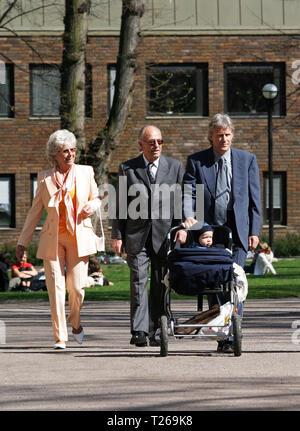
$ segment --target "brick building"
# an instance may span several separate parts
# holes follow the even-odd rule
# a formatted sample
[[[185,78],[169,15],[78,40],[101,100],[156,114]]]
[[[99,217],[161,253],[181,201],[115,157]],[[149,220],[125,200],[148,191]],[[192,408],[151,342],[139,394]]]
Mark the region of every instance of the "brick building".
[[[274,81],[280,93],[275,100],[273,121],[274,207],[275,236],[291,232],[299,232],[300,210],[299,200],[300,148],[299,104],[300,54],[300,0],[147,0],[143,22],[143,38],[139,48],[138,66],[132,110],[111,161],[110,172],[112,178],[117,171],[119,163],[138,154],[137,135],[139,129],[146,124],[154,124],[161,128],[165,142],[163,152],[184,161],[188,155],[208,146],[207,129],[210,118],[217,112],[227,112],[232,116],[236,128],[234,146],[257,154],[261,178],[264,230],[268,225],[268,145],[266,104],[261,92],[263,84]],[[48,136],[61,126],[58,115],[59,97],[59,65],[62,57],[63,1],[58,1],[57,5],[36,10],[11,21],[9,25],[18,35],[7,30],[0,30],[0,113],[1,138],[0,143],[0,244],[16,241],[21,230],[34,193],[37,172],[47,167],[44,150]],[[118,44],[121,8],[121,0],[101,2],[94,0],[89,24],[89,35],[86,54],[89,67],[88,105],[86,123],[86,135],[88,140],[104,125],[111,101]],[[42,2],[35,0],[20,0],[19,5],[27,9]],[[6,1],[1,1],[0,13],[4,11]]]

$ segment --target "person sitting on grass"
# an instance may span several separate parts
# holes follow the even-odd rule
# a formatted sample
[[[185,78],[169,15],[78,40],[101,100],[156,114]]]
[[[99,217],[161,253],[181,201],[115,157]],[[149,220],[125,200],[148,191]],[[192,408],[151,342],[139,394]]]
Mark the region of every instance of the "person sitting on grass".
[[[271,262],[275,261],[274,255],[272,251],[270,246],[265,242],[259,244],[259,249],[255,252],[251,265],[244,267],[245,272],[249,274],[258,275],[264,275],[269,272],[274,275],[276,275],[276,271],[273,266]]]
[[[25,251],[22,259],[12,266],[12,278],[10,282],[10,289],[13,289],[25,291],[30,291],[31,279],[39,273],[31,263],[27,262],[27,257],[28,257]]]
[[[89,259],[88,280],[88,287],[97,286],[95,285],[104,286],[113,286],[114,283],[111,282],[103,275],[99,261],[95,256],[91,256]]]

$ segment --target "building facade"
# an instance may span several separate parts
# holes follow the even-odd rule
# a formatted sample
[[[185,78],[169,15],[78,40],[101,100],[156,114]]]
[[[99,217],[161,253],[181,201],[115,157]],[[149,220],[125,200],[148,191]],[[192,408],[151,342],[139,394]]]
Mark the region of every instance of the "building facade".
[[[142,22],[143,37],[138,50],[138,64],[132,108],[125,128],[119,139],[111,160],[110,177],[113,182],[119,163],[139,154],[137,135],[140,128],[147,124],[157,125],[162,131],[164,139],[164,153],[185,162],[188,155],[208,147],[207,130],[210,119],[216,112],[226,112],[232,117],[235,125],[234,146],[256,153],[260,169],[263,213],[263,231],[268,229],[268,143],[266,102],[262,95],[262,86],[269,81],[279,87],[273,110],[274,228],[275,237],[289,232],[299,232],[300,210],[300,122],[300,86],[300,0],[147,0],[145,4],[145,12]],[[11,11],[7,25],[0,29],[0,123],[1,130],[0,151],[0,245],[17,241],[35,192],[37,172],[47,167],[45,156],[45,144],[50,134],[60,128],[59,107],[59,67],[62,58],[63,2],[28,0],[19,0],[19,11]],[[88,140],[104,126],[112,101],[121,11],[121,0],[99,1],[94,0],[89,21],[89,34],[86,53],[88,68],[86,95],[86,135]],[[4,12],[9,2],[2,0],[0,14]],[[106,234],[109,238],[109,226],[106,222]],[[38,239],[39,227],[34,238]]]

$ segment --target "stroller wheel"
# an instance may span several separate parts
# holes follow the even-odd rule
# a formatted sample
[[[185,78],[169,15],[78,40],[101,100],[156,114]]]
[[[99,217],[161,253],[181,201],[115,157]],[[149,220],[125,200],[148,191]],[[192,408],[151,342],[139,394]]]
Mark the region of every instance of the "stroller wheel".
[[[237,314],[234,314],[232,317],[233,331],[234,343],[233,341],[234,349],[234,355],[237,356],[241,356],[242,351],[241,350],[242,335],[241,320],[241,316]]]
[[[160,336],[161,338],[161,342],[160,355],[164,357],[168,355],[168,320],[166,315],[162,315],[161,318],[161,332]]]

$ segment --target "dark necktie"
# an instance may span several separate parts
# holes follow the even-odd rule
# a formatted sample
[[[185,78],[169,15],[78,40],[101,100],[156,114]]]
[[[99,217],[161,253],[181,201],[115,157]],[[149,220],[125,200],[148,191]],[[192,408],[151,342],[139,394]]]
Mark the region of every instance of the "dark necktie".
[[[154,163],[149,163],[147,167],[147,171],[149,179],[151,184],[154,184],[155,182],[156,177],[155,176],[152,171],[152,167],[154,166]]]
[[[224,159],[221,157],[218,163],[218,170],[216,184],[215,210],[215,223],[218,225],[223,225],[227,220],[227,210],[229,199],[229,192],[227,184],[227,167]]]

